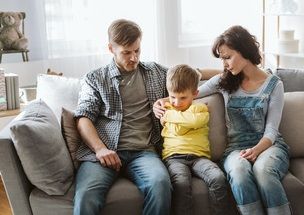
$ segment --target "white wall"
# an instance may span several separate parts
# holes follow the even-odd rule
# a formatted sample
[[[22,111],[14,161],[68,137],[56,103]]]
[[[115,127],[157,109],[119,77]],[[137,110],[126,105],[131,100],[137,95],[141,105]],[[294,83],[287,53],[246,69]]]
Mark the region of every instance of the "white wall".
[[[36,78],[38,74],[46,73],[49,67],[52,71],[58,72],[62,72],[64,76],[78,78],[82,76],[86,73],[103,65],[111,61],[112,55],[105,55],[103,56],[95,56],[75,57],[55,59],[45,60],[40,60],[18,63],[12,63],[0,64],[0,67],[4,68],[6,73],[15,73],[19,75],[19,83],[20,87],[32,85],[36,85]]]

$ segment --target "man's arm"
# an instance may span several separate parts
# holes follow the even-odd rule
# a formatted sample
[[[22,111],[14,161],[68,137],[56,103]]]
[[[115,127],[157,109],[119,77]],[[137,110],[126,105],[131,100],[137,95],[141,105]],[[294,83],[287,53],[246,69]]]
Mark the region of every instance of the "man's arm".
[[[197,68],[197,71],[200,75],[200,80],[208,80],[214,76],[222,72],[222,70],[216,69],[201,69]]]
[[[99,137],[96,129],[93,124],[91,120],[85,117],[82,117],[77,120],[77,128],[82,139],[85,143],[91,150],[95,152],[97,158],[100,161],[101,165],[106,166],[113,169],[117,171],[119,171],[121,166],[121,162],[119,157],[115,151],[111,150],[109,150]]]

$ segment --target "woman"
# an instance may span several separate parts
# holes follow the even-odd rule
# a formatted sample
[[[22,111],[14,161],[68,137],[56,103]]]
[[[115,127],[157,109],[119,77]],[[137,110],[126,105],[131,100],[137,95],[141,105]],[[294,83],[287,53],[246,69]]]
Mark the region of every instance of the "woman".
[[[199,97],[206,96],[213,93],[220,92],[224,96],[226,115],[226,122],[228,129],[228,145],[225,151],[222,162],[226,174],[239,210],[241,214],[260,215],[262,214],[285,215],[291,214],[290,206],[281,182],[288,170],[289,164],[289,151],[287,146],[278,131],[282,113],[283,105],[284,92],[282,83],[277,76],[269,74],[258,67],[261,62],[261,56],[259,52],[259,45],[254,36],[241,26],[233,26],[227,30],[217,38],[213,46],[212,50],[215,57],[222,59],[224,68],[224,72],[213,77],[199,88]],[[163,108],[159,108],[164,101],[157,101],[154,106],[154,113],[159,118],[163,113]]]

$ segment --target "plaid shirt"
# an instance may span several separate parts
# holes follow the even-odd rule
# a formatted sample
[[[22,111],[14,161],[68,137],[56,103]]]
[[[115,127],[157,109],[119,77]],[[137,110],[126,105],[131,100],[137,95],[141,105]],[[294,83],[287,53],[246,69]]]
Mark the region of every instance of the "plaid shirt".
[[[102,142],[111,150],[116,150],[118,144],[123,115],[122,104],[119,88],[119,84],[122,77],[116,65],[114,59],[112,62],[106,66],[93,71],[85,75],[82,81],[82,88],[79,95],[78,106],[75,112],[75,118],[86,117],[92,121]],[[152,109],[155,101],[160,98],[167,97],[168,95],[166,89],[166,76],[167,68],[153,62],[146,63],[140,62],[138,66],[139,70],[142,74],[150,107]],[[94,153],[86,144],[82,143],[77,152],[77,157],[79,160],[98,161]],[[160,127],[159,120],[152,114],[151,114],[153,125],[151,144],[158,146],[161,144]]]

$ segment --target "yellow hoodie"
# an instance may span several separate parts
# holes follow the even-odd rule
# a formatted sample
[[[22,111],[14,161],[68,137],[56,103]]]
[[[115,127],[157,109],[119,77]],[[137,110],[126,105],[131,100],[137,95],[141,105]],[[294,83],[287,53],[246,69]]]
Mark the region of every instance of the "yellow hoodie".
[[[164,140],[162,155],[163,159],[165,159],[170,156],[174,154],[190,154],[199,156],[203,156],[209,158],[211,157],[208,135],[209,127],[208,129],[209,114],[207,106],[204,104],[192,104],[187,110],[183,111],[178,111],[173,108],[170,104],[168,105],[166,104],[167,109],[163,117],[165,122],[163,130],[161,135],[163,136]]]

